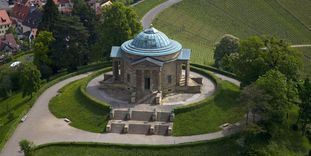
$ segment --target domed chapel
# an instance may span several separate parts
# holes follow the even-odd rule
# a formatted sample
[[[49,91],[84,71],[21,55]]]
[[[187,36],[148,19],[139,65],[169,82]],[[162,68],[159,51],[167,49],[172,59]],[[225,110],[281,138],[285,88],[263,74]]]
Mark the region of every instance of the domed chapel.
[[[103,85],[109,83],[111,87],[122,87],[129,90],[131,94],[130,96],[129,103],[137,104],[142,103],[157,104],[161,104],[162,98],[171,94],[180,92],[185,93],[200,93],[200,90],[202,82],[202,78],[189,78],[190,67],[189,63],[191,54],[191,49],[184,49],[180,43],[174,40],[168,38],[165,34],[151,26],[138,34],[135,38],[125,42],[120,46],[113,46],[111,51],[112,65],[112,76],[105,75],[104,82],[108,79],[112,79],[112,81],[106,81]]]

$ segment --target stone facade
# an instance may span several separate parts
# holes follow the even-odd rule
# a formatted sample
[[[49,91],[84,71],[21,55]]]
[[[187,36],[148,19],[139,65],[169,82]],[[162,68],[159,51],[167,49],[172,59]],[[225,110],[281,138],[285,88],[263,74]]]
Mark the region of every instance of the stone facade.
[[[123,43],[121,47],[113,47],[111,52],[113,76],[113,83],[123,84],[125,89],[131,90],[132,96],[129,102],[134,103],[151,103],[160,104],[162,97],[170,93],[177,92],[182,85],[183,87],[182,92],[187,92],[187,88],[189,81],[189,73],[190,67],[189,62],[191,53],[190,49],[182,49],[182,46],[178,42],[171,40],[163,33],[151,27],[151,28],[145,30],[139,34],[132,40]],[[200,87],[200,84],[196,85]],[[200,90],[196,91],[200,93]]]

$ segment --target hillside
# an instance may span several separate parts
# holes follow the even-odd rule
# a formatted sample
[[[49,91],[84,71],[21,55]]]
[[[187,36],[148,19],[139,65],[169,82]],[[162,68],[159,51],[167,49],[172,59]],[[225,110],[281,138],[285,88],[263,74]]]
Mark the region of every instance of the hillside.
[[[181,42],[184,47],[193,49],[192,62],[203,64],[210,64],[214,61],[212,60],[214,44],[226,33],[231,34],[243,39],[253,35],[273,35],[286,40],[294,44],[302,44],[311,43],[311,0],[300,0],[296,1],[290,0],[236,0],[232,1],[228,0],[183,0],[183,1],[166,10],[160,14],[154,23],[158,29],[164,32],[169,36]]]

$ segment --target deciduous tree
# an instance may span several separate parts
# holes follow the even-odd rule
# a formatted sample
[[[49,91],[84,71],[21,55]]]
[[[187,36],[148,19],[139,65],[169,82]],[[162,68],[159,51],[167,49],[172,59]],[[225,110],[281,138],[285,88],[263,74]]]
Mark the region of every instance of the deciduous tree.
[[[225,56],[228,56],[233,53],[237,53],[239,49],[240,43],[239,39],[236,37],[232,35],[227,34],[222,37],[222,39],[216,45],[214,52],[214,58],[216,67],[221,67],[220,64],[222,60]]]
[[[50,32],[44,31],[40,31],[40,32],[36,38],[35,37],[33,49],[34,55],[34,63],[40,71],[40,74],[41,72],[43,78],[47,78],[48,79],[52,73],[50,66],[52,62],[51,61],[50,57],[51,53],[52,44],[55,40],[52,33]]]
[[[99,23],[97,27],[97,31],[99,35],[99,42],[94,46],[94,50],[96,51],[95,57],[103,58],[104,57],[109,58],[110,51],[112,46],[119,45],[121,45],[123,42],[132,38],[140,31],[142,27],[140,21],[139,23],[138,17],[133,9],[125,6],[121,3],[114,3],[111,5],[106,7],[102,10],[102,14],[101,14]]]
[[[34,91],[35,92],[40,88],[41,78],[40,80],[41,75],[39,70],[36,67],[36,66],[30,63],[24,65],[21,71],[21,84],[23,95],[23,97],[30,95],[32,99],[32,95]]]

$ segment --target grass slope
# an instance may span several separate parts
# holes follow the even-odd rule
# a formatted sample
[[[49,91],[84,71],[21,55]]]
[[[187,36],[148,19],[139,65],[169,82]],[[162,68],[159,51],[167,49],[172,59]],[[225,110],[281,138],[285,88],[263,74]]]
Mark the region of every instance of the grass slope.
[[[110,113],[103,109],[88,99],[81,93],[80,86],[88,80],[88,77],[83,79],[79,80],[73,82],[61,89],[61,94],[55,97],[50,101],[49,108],[54,115],[59,118],[67,118],[71,120],[70,125],[77,128],[93,132],[103,132],[108,121],[108,114]]]
[[[251,0],[247,1],[243,0],[236,0],[232,1],[224,0],[183,0],[183,1],[162,12],[157,18],[154,23],[156,27],[165,33],[170,37],[181,42],[185,48],[190,48],[193,50],[192,61],[201,64],[211,64],[213,61],[213,48],[215,43],[219,41],[224,34],[232,34],[243,39],[253,35],[274,35],[280,38],[285,39],[295,44],[311,43],[311,19],[311,10],[310,12],[311,1],[307,0],[294,1],[290,0]]]
[[[167,0],[144,0],[144,1],[134,6],[133,8],[136,12],[140,20],[149,10],[150,10],[156,6],[166,1]]]
[[[173,132],[175,136],[180,136],[189,135],[202,134],[206,133],[213,132],[220,130],[219,126],[227,122],[232,123],[239,121],[243,116],[245,112],[244,108],[240,105],[238,101],[239,91],[239,87],[227,81],[219,81],[220,89],[216,96],[211,98],[204,101],[204,106],[191,111],[176,114],[174,122]]]
[[[192,144],[185,145],[165,146],[136,146],[128,145],[130,146],[122,145],[99,145],[93,146],[85,144],[77,145],[53,145],[44,147],[36,150],[34,156],[83,156],[87,155],[98,156],[155,156],[210,156],[227,155],[229,152],[231,156],[239,155],[241,148],[236,141],[236,136],[231,138],[227,138],[223,140],[219,140],[208,142],[204,142]]]
[[[21,93],[14,95],[9,98],[0,100],[0,144],[3,145],[6,140],[6,138],[5,138],[11,127],[15,125],[16,122],[19,122],[18,116],[24,112],[30,106],[26,103],[30,100],[29,97],[27,97],[23,98]],[[14,119],[9,121],[7,117],[9,112],[13,112],[14,114]],[[1,147],[0,150],[1,152]]]

